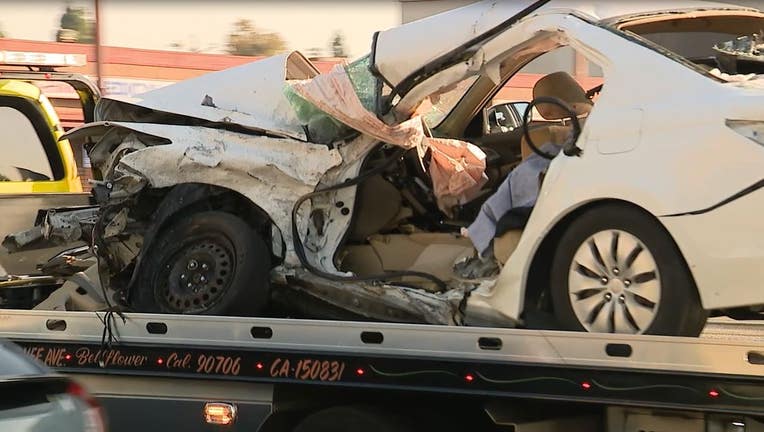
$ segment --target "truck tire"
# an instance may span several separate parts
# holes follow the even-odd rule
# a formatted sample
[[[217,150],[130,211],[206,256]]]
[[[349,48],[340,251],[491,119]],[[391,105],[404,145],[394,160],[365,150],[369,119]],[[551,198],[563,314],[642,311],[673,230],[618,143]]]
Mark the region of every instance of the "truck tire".
[[[414,432],[412,428],[401,419],[382,409],[364,406],[339,406],[322,410],[309,415],[305,418],[294,428],[292,432]]]
[[[233,315],[244,316],[256,315],[263,311],[269,299],[270,253],[263,239],[240,218],[224,212],[210,211],[193,214],[172,224],[163,230],[143,258],[144,264],[139,282],[133,294],[132,305],[137,311],[182,314]]]
[[[703,310],[695,283],[678,248],[663,227],[653,218],[636,209],[620,205],[604,205],[584,212],[571,223],[561,238],[553,259],[550,276],[552,301],[555,314],[563,328],[578,331],[685,336],[698,336],[704,327],[708,314]]]

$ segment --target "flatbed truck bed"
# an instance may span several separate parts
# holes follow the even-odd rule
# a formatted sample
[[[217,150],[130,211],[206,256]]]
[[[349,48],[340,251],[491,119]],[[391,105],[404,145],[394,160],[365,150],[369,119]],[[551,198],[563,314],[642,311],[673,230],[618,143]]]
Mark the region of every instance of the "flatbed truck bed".
[[[700,419],[705,429],[716,419],[726,425],[747,425],[743,430],[761,430],[764,413],[764,345],[754,343],[713,339],[578,333],[552,331],[311,320],[141,314],[1,310],[0,337],[10,339],[53,368],[79,377],[104,404],[111,430],[176,430],[252,430],[270,431],[295,430],[300,421],[321,410],[367,406],[419,421],[427,431],[440,421],[455,426],[453,417],[488,420],[484,430],[528,429],[530,424],[565,424],[565,430],[578,430],[570,424],[596,426],[602,430],[625,430],[627,419]],[[203,413],[207,403],[219,403],[236,410],[234,423],[221,429],[206,423]],[[543,412],[528,421],[528,412]],[[342,417],[334,430],[342,430]]]

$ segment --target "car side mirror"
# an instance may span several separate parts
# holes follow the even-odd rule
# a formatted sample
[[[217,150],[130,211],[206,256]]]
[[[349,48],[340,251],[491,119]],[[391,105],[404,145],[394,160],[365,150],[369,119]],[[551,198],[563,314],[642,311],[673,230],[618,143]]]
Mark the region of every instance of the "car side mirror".
[[[529,102],[520,102],[516,101],[497,104],[484,109],[485,126],[484,131],[485,134],[503,133],[509,132],[514,130],[522,125],[522,120],[526,110],[530,106]]]

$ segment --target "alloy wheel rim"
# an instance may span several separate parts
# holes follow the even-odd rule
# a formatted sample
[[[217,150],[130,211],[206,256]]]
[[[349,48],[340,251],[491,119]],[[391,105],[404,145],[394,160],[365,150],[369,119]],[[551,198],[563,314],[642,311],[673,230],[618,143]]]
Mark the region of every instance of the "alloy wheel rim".
[[[657,264],[652,253],[636,236],[621,230],[607,230],[596,233],[583,242],[575,253],[569,270],[568,285],[570,303],[577,318],[583,327],[589,332],[610,333],[642,334],[650,327],[657,314],[661,298],[661,283]]]

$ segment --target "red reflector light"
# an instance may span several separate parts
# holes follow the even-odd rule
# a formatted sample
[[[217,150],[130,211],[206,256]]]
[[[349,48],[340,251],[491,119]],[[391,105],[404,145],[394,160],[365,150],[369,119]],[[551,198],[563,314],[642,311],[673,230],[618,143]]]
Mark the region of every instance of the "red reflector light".
[[[47,79],[49,79],[53,76],[49,73],[47,73],[43,76]]]
[[[356,370],[356,374],[359,376],[361,376],[365,374],[365,373],[364,369],[360,368],[359,368]]]
[[[720,394],[717,390],[713,389],[708,392],[709,397],[716,398],[720,396]]]
[[[163,358],[158,358],[156,362],[160,366],[164,364],[164,362]]]
[[[581,385],[581,387],[585,390],[590,390],[592,386],[589,382],[583,382]]]
[[[466,382],[473,382],[474,380],[474,376],[471,374],[466,374],[464,378]]]
[[[70,354],[66,354],[64,357],[64,358],[66,361],[70,361],[72,359],[72,355]]]
[[[258,370],[262,370],[264,367],[263,363],[258,362],[256,365],[256,367]]]
[[[96,399],[91,396],[84,388],[75,382],[71,382],[67,388],[67,394],[68,394],[82,401],[87,404],[88,408],[83,414],[85,425],[85,430],[101,432],[105,431],[105,422],[101,406]]]

